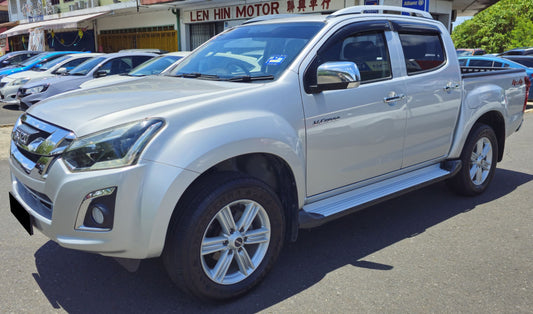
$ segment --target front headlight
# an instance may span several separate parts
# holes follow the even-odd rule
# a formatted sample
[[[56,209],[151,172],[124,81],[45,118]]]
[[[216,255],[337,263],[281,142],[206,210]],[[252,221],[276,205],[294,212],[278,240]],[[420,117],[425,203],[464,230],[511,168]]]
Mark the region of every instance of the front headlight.
[[[153,119],[134,122],[119,126],[80,138],[73,141],[63,154],[62,159],[68,168],[72,171],[81,171],[106,169],[126,166],[134,164],[145,147],[158,131],[164,124],[163,120]]]
[[[27,95],[39,93],[43,92],[47,90],[49,86],[49,84],[42,84],[44,85],[39,85],[34,87],[28,88],[25,91],[25,95]]]
[[[14,80],[8,85],[14,86],[26,84],[30,79],[31,78],[18,78]]]

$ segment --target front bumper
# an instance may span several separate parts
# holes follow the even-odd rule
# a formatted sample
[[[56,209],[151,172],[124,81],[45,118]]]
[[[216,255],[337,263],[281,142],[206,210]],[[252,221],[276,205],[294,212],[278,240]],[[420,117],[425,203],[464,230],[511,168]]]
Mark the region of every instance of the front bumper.
[[[163,248],[169,221],[178,199],[188,183],[194,179],[194,173],[175,167],[152,162],[142,162],[133,166],[107,170],[73,173],[68,170],[62,161],[58,160],[51,167],[46,180],[35,179],[26,174],[12,157],[10,163],[13,196],[31,216],[33,227],[63,247],[102,254],[108,256],[139,259],[159,256]],[[79,214],[83,215],[83,203],[89,193],[110,187],[116,187],[116,198],[114,206],[114,223],[110,230],[89,230],[79,227]]]
[[[4,102],[10,102],[18,103],[19,101],[17,98],[17,94],[18,88],[21,86],[15,86],[7,85],[2,88],[0,88],[0,96]]]

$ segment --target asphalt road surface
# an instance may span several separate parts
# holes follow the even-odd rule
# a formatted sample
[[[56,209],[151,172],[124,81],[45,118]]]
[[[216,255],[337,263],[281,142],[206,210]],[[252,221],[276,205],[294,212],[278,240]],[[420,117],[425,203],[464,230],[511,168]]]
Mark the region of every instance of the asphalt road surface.
[[[17,104],[13,104],[5,103],[0,102],[0,127],[9,125],[13,125],[22,112],[23,111],[19,111],[18,106]]]
[[[533,313],[533,114],[529,112],[521,130],[508,139],[503,163],[499,163],[493,183],[484,195],[473,198],[457,197],[442,183],[411,193],[309,231],[302,231],[297,242],[286,245],[276,265],[263,283],[246,296],[230,302],[212,304],[198,301],[182,293],[172,285],[158,259],[144,260],[136,273],[128,273],[111,258],[62,248],[39,233],[30,237],[10,214],[8,205],[9,175],[7,160],[0,160],[0,313],[180,313],[203,312],[238,313],[301,313],[314,312],[325,313]]]

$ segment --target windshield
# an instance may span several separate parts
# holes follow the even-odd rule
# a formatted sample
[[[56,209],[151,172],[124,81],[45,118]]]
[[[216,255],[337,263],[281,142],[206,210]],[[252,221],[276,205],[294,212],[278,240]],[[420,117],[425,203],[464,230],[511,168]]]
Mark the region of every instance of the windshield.
[[[293,23],[253,25],[241,26],[217,36],[198,49],[188,58],[178,64],[175,68],[170,71],[169,75],[197,78],[202,78],[249,81],[259,79],[277,79],[298,55],[311,38],[325,25],[319,22]]]
[[[158,74],[170,66],[175,62],[183,57],[177,56],[160,56],[162,57],[157,57],[149,60],[143,63],[131,70],[128,74],[130,76],[142,76]]]
[[[104,60],[107,58],[105,57],[94,57],[82,63],[70,71],[69,72],[70,75],[76,75],[81,76],[85,75],[90,72],[90,71]]]
[[[43,55],[41,54],[34,56],[26,60],[23,63],[19,64],[24,67],[32,65],[32,64],[41,59],[42,59]]]
[[[67,55],[60,57],[44,63],[41,67],[35,69],[33,70],[40,71],[46,71],[51,68],[60,63],[72,57],[69,56]]]

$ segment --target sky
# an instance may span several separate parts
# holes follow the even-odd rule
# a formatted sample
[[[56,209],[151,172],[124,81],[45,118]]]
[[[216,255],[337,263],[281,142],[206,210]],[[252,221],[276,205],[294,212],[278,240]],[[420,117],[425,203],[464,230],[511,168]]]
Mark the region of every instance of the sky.
[[[473,18],[473,16],[460,16],[462,17],[457,17],[455,22],[452,23],[453,26],[452,30],[454,28],[465,21]]]

